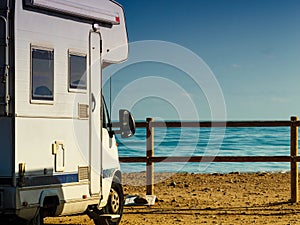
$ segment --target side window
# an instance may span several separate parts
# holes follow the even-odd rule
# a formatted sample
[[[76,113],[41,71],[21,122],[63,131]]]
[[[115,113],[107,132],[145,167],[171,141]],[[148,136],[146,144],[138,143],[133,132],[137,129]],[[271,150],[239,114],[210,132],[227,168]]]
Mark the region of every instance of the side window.
[[[72,89],[77,89],[86,90],[87,88],[87,77],[86,73],[87,65],[87,56],[85,55],[76,54],[72,53],[69,53],[69,88]]]
[[[31,48],[32,66],[31,72],[32,80],[32,100],[53,100],[54,80],[54,50],[49,50],[34,48],[35,47]]]

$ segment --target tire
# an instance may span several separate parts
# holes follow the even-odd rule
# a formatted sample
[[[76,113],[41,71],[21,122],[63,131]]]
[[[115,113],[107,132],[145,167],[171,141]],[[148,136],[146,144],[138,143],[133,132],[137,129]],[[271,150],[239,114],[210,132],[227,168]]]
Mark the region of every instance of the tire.
[[[115,214],[120,215],[120,218],[115,222],[114,222],[107,220],[106,223],[110,225],[117,225],[120,223],[123,212],[124,204],[124,198],[123,189],[119,178],[115,177],[113,182],[111,188],[107,204],[100,212],[99,210],[99,215],[104,214]],[[100,225],[101,223],[96,219],[94,219],[94,221],[95,225]]]
[[[43,212],[42,208],[39,208],[37,211],[37,212],[34,218],[27,223],[29,225],[41,225],[45,224],[43,222]]]

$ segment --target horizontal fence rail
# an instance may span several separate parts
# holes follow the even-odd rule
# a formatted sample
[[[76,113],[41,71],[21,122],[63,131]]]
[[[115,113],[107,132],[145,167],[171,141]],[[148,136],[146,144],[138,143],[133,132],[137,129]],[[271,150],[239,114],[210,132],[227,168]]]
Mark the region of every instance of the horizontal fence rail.
[[[147,118],[146,122],[137,122],[136,124],[137,128],[146,128],[146,157],[120,157],[120,162],[125,163],[146,163],[146,194],[153,195],[154,191],[154,163],[163,162],[169,163],[170,162],[244,162],[290,162],[291,174],[291,202],[294,203],[298,202],[298,162],[300,162],[300,158],[298,155],[298,126],[300,126],[300,122],[297,117],[293,116],[290,121],[238,121],[196,122],[156,122],[151,118]],[[243,127],[290,127],[290,156],[191,156],[187,157],[181,156],[154,156],[154,128],[200,128],[203,127],[212,128]]]
[[[228,127],[288,127],[292,125],[299,126],[300,126],[300,121],[228,121],[224,122],[220,121],[212,122],[183,122],[185,121],[179,122],[159,122],[151,121],[149,125],[150,127],[161,128],[178,128],[182,127],[187,128],[199,128],[208,127],[206,128],[215,127],[225,128]],[[148,123],[146,122],[137,122],[136,125],[137,128],[146,128],[146,127]]]
[[[165,157],[158,156],[154,156],[150,158],[144,157],[121,157],[120,160],[123,163],[146,163],[150,161],[150,162],[157,163],[163,162],[167,163],[174,162],[291,162],[291,157],[289,156],[193,156],[189,157],[177,156],[163,156]],[[294,159],[298,159],[298,157]]]

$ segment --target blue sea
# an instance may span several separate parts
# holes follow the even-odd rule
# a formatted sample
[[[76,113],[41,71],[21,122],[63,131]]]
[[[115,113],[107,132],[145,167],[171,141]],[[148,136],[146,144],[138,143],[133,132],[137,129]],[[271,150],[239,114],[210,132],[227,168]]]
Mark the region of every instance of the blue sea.
[[[256,127],[254,128],[155,128],[155,156],[289,156],[290,152],[290,127],[276,127],[266,128]],[[211,162],[191,163],[161,163],[155,163],[155,172],[178,172],[201,173],[219,173],[242,172],[285,172],[290,170],[290,163],[215,163]],[[128,157],[133,156],[146,156],[146,145],[145,128],[138,128],[134,137],[126,139],[118,138],[119,148],[119,155]],[[125,173],[132,172],[138,172],[145,171],[146,168],[144,163],[122,163],[121,168]]]

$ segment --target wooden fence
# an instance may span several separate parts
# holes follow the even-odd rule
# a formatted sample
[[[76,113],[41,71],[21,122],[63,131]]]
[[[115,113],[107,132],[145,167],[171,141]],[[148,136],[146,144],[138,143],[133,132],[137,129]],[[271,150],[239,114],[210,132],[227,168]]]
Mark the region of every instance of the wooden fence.
[[[295,115],[288,121],[236,121],[232,122],[228,121],[224,122],[156,122],[151,118],[147,118],[146,122],[139,122],[136,124],[138,128],[146,128],[146,157],[120,157],[120,162],[125,163],[146,163],[146,194],[150,195],[154,195],[154,163],[161,162],[290,162],[291,176],[291,202],[294,203],[298,202],[298,198],[299,194],[298,190],[298,163],[300,159],[298,155],[298,127],[300,123]],[[290,127],[290,156],[201,156],[184,157],[180,156],[167,156],[161,157],[154,156],[154,128],[164,128],[166,127],[171,128],[186,127],[184,128],[215,127]]]

